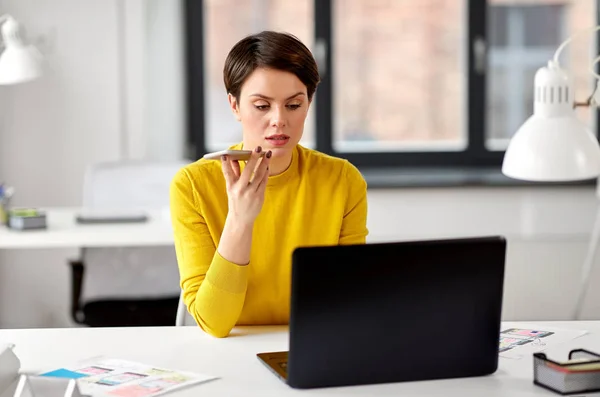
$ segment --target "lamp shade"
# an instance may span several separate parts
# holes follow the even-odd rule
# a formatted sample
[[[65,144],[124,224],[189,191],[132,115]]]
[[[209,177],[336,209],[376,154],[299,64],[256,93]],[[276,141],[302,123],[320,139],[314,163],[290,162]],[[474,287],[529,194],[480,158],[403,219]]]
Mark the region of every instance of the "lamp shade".
[[[535,75],[534,114],[524,123],[511,140],[505,154],[502,169],[503,174],[515,179],[544,182],[561,182],[583,180],[600,176],[600,146],[597,139],[583,122],[577,119],[573,107],[573,91],[569,78],[565,72],[550,62],[548,68],[541,68]]]
[[[2,34],[3,40],[6,46],[4,51],[0,55],[0,84],[5,85],[21,83],[33,80],[41,76],[43,72],[43,58],[37,49],[30,45],[26,45],[21,39],[19,33],[19,23],[10,17],[2,26]]]
[[[597,140],[584,124],[574,117],[552,118],[545,118],[533,115],[523,124],[510,143],[505,155],[502,170],[504,174],[515,179],[552,182],[584,180],[600,176],[600,148]]]

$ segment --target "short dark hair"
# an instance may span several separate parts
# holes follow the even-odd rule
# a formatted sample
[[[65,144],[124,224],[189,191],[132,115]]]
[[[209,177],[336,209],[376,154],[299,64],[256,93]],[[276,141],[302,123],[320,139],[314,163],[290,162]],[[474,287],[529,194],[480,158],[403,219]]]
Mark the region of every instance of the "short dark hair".
[[[247,36],[234,45],[226,59],[223,72],[225,87],[228,93],[239,99],[242,85],[251,73],[258,68],[267,68],[290,72],[296,75],[307,88],[308,100],[312,99],[320,80],[317,64],[311,52],[301,41],[291,34],[271,31],[264,31],[259,33]]]

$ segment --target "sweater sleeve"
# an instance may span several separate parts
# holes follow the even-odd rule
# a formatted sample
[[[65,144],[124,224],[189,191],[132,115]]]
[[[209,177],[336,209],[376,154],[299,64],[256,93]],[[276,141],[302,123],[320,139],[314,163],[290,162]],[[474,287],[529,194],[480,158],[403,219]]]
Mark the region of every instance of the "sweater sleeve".
[[[227,337],[235,325],[242,311],[246,293],[248,273],[248,266],[240,266],[228,261],[219,255],[204,217],[198,205],[198,193],[194,188],[187,170],[183,168],[173,178],[170,188],[170,207],[176,253],[180,276],[180,282],[185,303],[189,312],[203,330],[215,337]]]
[[[364,244],[368,235],[367,222],[367,184],[359,170],[355,166],[346,161],[346,180],[348,192],[340,234],[339,245],[360,244]]]

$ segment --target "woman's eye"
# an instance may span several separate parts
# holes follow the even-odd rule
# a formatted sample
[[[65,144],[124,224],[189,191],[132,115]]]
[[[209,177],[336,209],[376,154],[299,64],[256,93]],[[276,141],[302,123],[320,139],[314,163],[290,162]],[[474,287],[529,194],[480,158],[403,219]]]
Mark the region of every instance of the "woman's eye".
[[[299,104],[292,104],[290,105],[287,106],[292,110],[295,110],[301,107],[301,105]]]
[[[259,110],[264,110],[268,108],[270,106],[266,105],[255,105],[255,107]]]

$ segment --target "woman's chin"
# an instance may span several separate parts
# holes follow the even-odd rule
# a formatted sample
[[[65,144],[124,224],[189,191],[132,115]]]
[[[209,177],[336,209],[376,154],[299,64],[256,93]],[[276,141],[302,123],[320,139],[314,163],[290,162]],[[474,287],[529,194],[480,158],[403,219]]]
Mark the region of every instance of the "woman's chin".
[[[272,157],[276,158],[283,157],[290,154],[291,150],[291,147],[286,146],[284,147],[270,147],[264,148],[268,151],[270,150],[272,153]]]

